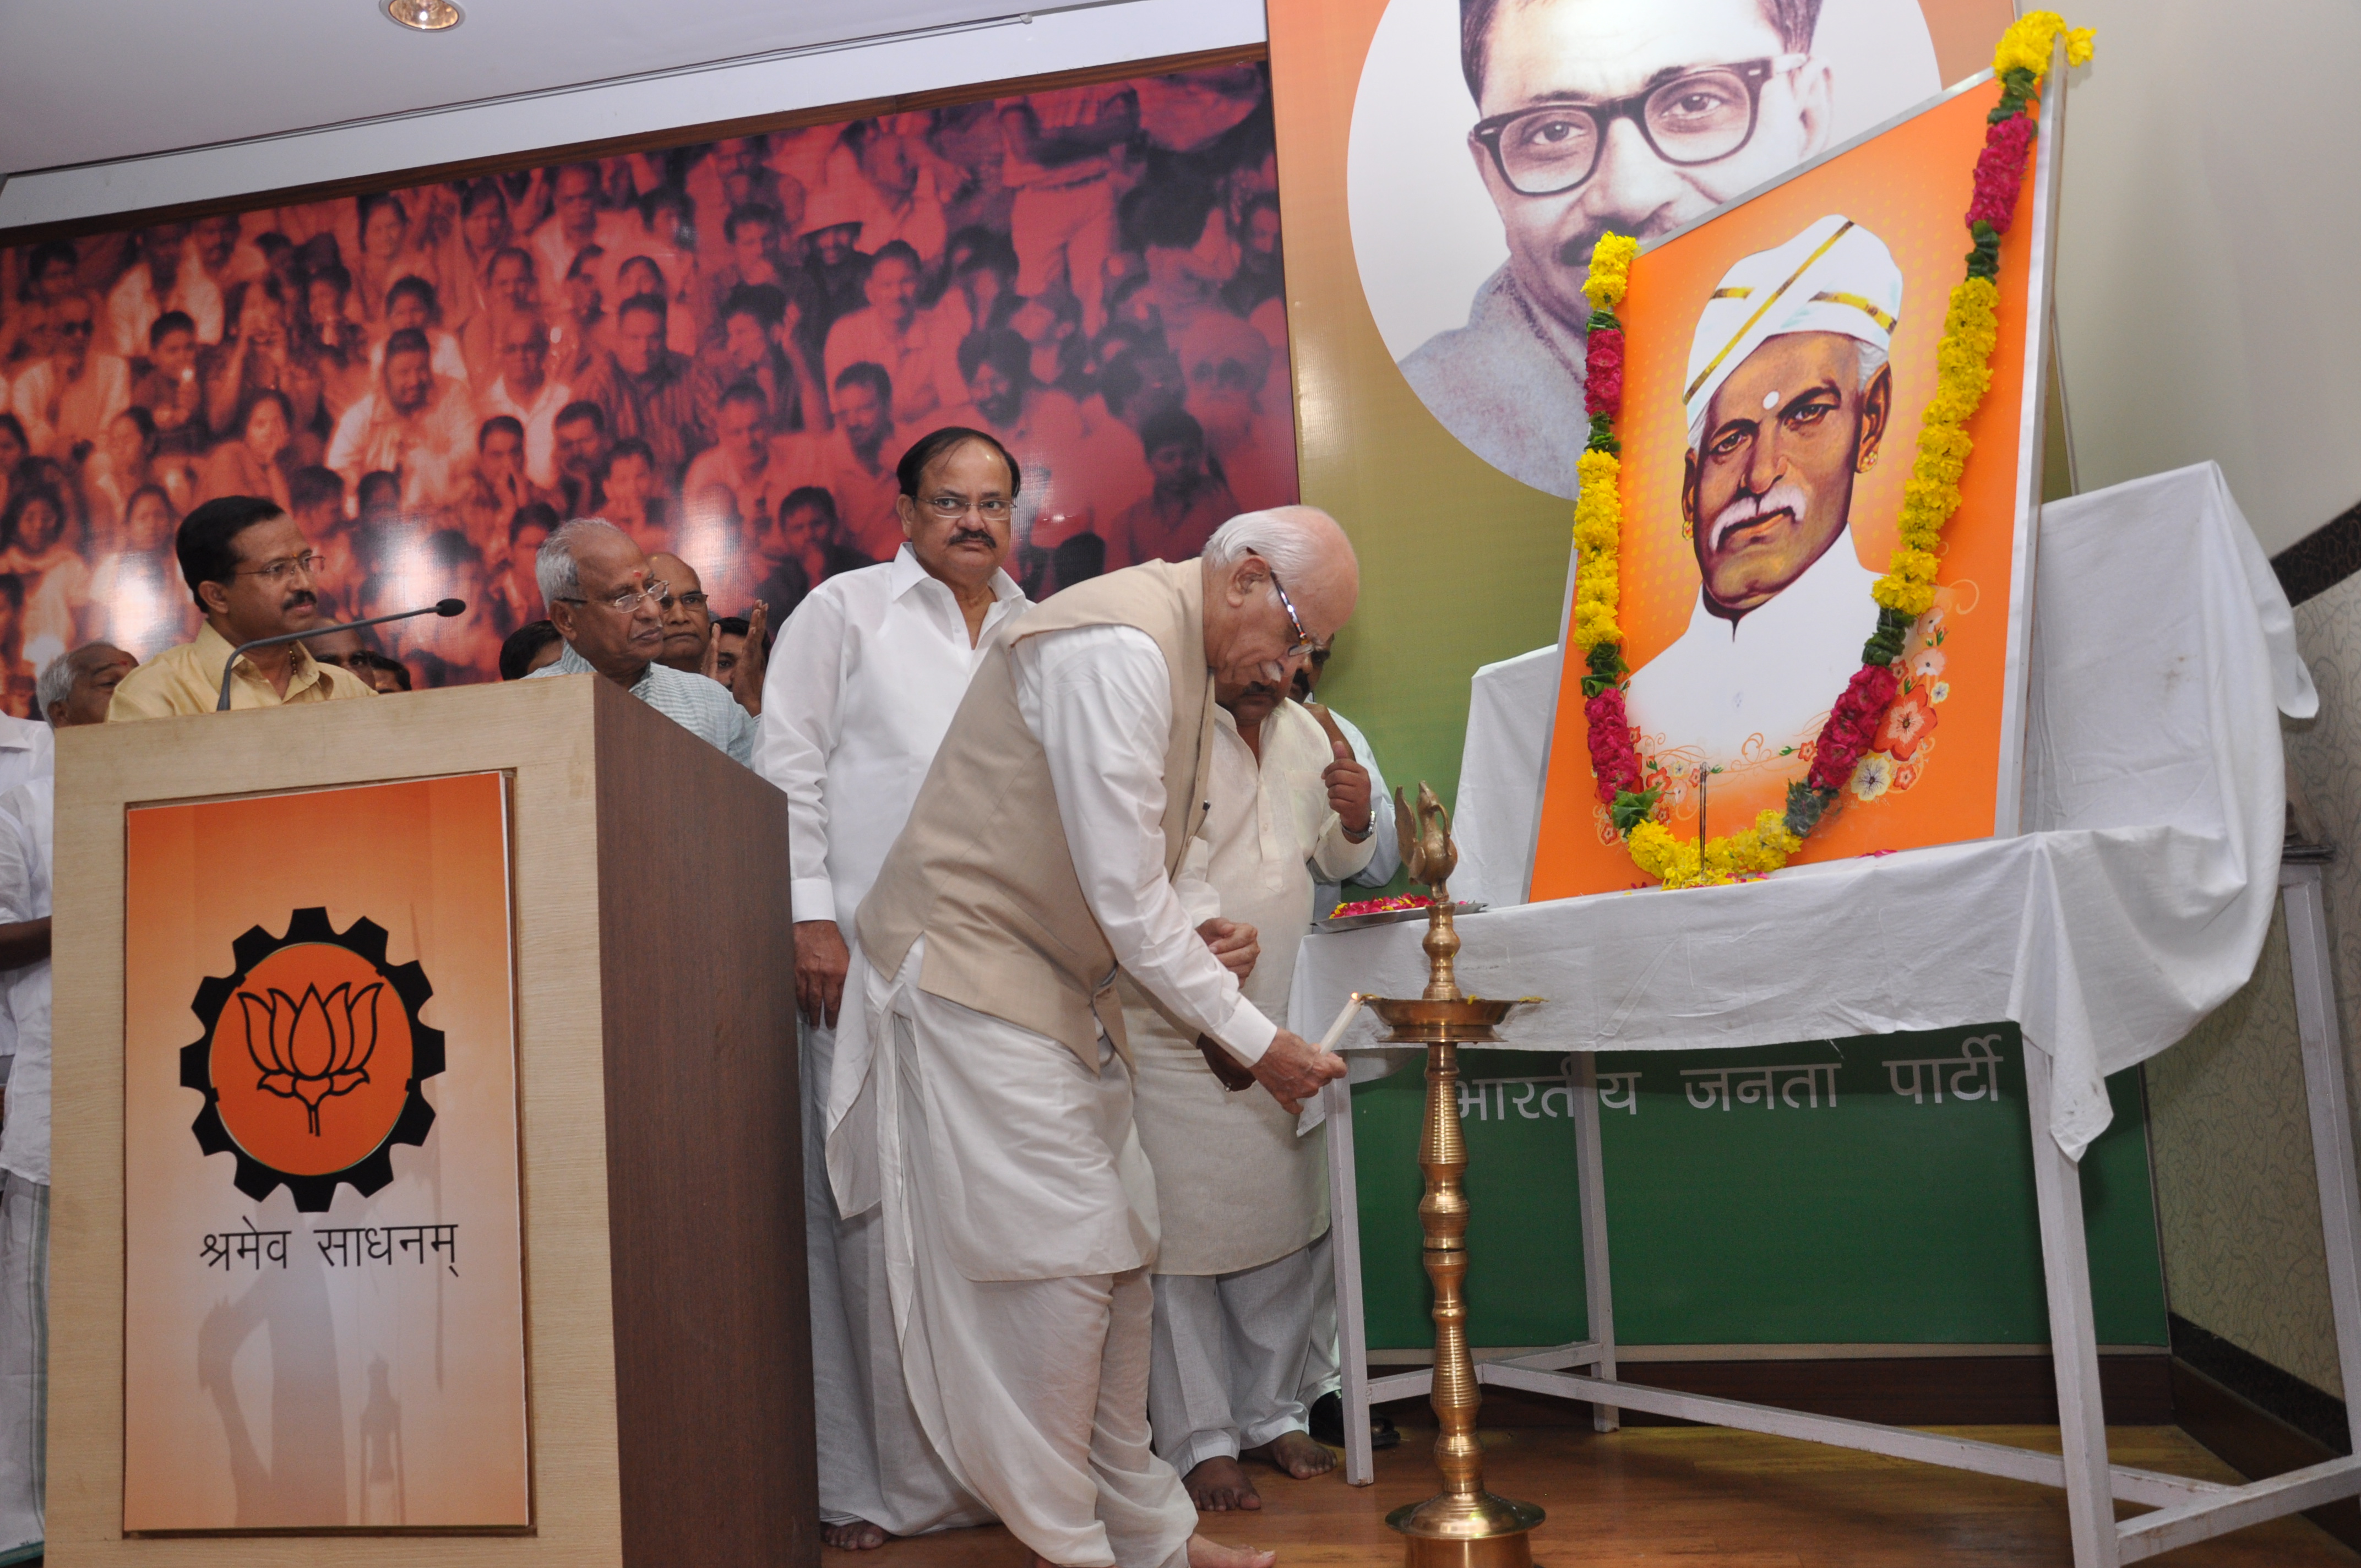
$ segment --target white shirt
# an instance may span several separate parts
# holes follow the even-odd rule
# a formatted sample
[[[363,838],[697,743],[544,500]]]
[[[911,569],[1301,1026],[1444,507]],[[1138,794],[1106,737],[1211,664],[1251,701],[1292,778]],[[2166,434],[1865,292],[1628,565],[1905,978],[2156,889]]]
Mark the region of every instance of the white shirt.
[[[1861,663],[1862,647],[1876,629],[1878,610],[1869,593],[1878,576],[1859,564],[1849,528],[1792,584],[1733,624],[1708,609],[1701,589],[1687,630],[1631,676],[1627,705],[1632,723],[1646,736],[1670,747],[1697,748],[1708,762],[1752,760],[1811,740]]]
[[[0,795],[37,778],[47,778],[54,773],[54,732],[47,723],[0,714]]]
[[[0,1168],[45,1186],[49,1182],[51,965],[47,959],[10,973],[5,1004],[16,1035],[16,1059],[7,1081],[5,1133],[0,1133]],[[54,781],[44,775],[0,795],[0,925],[46,918],[51,912],[51,867]]]
[[[49,779],[54,772],[54,732],[49,724],[0,714],[0,796],[35,779]],[[16,1048],[15,1027],[4,1001],[7,985],[27,971],[24,970],[0,970],[0,1060],[11,1057]]]
[[[995,573],[982,633],[971,648],[964,617],[950,587],[928,574],[906,543],[891,561],[826,578],[789,616],[770,657],[753,766],[789,797],[791,901],[796,921],[833,919],[851,944],[855,914],[900,831],[989,637],[1028,603],[1006,573]]]
[[[1019,715],[1045,749],[1063,828],[1083,894],[1124,971],[1177,1017],[1249,1063],[1258,1060],[1276,1035],[1276,1025],[1251,1003],[1201,938],[1166,872],[1162,823],[1167,797],[1162,773],[1172,715],[1170,680],[1163,655],[1148,633],[1128,626],[1093,626],[1044,633],[1017,642],[1012,656]]]
[[[573,400],[569,386],[545,376],[540,394],[529,404],[517,400],[502,376],[482,395],[478,411],[483,421],[502,414],[517,419],[523,428],[525,468],[528,478],[535,485],[553,491],[556,487],[554,425],[556,414]]]

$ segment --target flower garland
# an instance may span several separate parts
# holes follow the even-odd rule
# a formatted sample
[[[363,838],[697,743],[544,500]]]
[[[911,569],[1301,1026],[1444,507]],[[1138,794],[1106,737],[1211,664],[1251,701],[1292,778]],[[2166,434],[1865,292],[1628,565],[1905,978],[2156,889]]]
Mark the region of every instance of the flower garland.
[[[1578,553],[1572,637],[1587,656],[1583,686],[1587,740],[1599,799],[1637,866],[1669,888],[1717,883],[1778,870],[1802,846],[1876,743],[1903,683],[1898,666],[1910,626],[1934,605],[1942,532],[1962,501],[1959,487],[1973,443],[1964,429],[1990,387],[1997,331],[1999,246],[2011,223],[2036,135],[2033,104],[2062,33],[2071,66],[2092,59],[2093,28],[2070,29],[2056,12],[2030,12],[2005,29],[1995,50],[1994,68],[2003,88],[1974,170],[1973,193],[1965,218],[1972,241],[1964,279],[1952,290],[1938,353],[1938,389],[1926,409],[1888,570],[1871,590],[1880,613],[1861,660],[1817,740],[1808,777],[1790,785],[1784,810],[1765,809],[1746,830],[1702,842],[1679,839],[1653,816],[1662,789],[1642,789],[1642,770],[1625,702],[1620,608],[1620,466],[1615,427],[1622,389],[1626,341],[1613,307],[1625,298],[1637,240],[1608,234],[1596,246],[1584,291],[1590,302],[1585,402],[1591,433],[1581,457],[1574,538]]]

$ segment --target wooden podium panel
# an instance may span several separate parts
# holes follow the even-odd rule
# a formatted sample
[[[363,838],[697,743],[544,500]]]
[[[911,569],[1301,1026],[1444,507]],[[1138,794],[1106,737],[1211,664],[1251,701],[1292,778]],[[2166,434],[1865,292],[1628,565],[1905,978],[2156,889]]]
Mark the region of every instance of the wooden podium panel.
[[[724,1564],[818,1560],[785,796],[606,680],[588,676],[68,730],[59,736],[48,1552],[57,1564]],[[357,1527],[298,1532],[125,1535],[125,815],[126,808],[489,772],[509,779],[531,1525],[497,1533]]]

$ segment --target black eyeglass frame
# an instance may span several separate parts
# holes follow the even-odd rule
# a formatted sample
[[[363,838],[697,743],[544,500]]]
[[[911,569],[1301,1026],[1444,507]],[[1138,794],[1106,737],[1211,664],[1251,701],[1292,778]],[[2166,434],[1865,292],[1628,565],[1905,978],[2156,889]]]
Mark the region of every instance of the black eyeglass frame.
[[[1676,167],[1700,167],[1731,158],[1750,145],[1760,121],[1760,101],[1763,88],[1774,74],[1795,69],[1812,58],[1803,53],[1696,68],[1625,97],[1600,101],[1572,101],[1542,104],[1481,119],[1468,133],[1470,141],[1486,148],[1502,181],[1518,194],[1532,197],[1559,195],[1578,189],[1594,176],[1614,123],[1620,119],[1631,120],[1653,154]],[[1748,91],[1748,121],[1745,132],[1731,148],[1702,159],[1674,157],[1660,147],[1645,118],[1645,105],[1659,95],[1696,78],[1724,72],[1737,73]],[[1504,132],[1518,120],[1553,114],[1581,114],[1591,119],[1596,134],[1589,165],[1576,180],[1544,190],[1527,190],[1517,183],[1500,147]]]

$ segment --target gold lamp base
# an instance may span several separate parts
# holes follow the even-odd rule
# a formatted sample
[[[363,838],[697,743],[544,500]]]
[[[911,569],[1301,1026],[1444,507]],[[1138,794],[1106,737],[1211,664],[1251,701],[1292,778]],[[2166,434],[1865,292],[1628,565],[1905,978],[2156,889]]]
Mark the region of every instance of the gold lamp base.
[[[1529,1531],[1543,1521],[1545,1511],[1538,1506],[1504,1499],[1485,1492],[1466,1500],[1448,1493],[1396,1509],[1387,1516],[1387,1525],[1406,1536],[1406,1568],[1532,1568]]]
[[[1433,1498],[1389,1512],[1386,1523],[1406,1538],[1406,1568],[1532,1568],[1529,1532],[1544,1520],[1543,1508],[1494,1496],[1484,1489],[1482,1453],[1475,1425],[1481,1396],[1468,1346],[1466,1300],[1467,1204],[1464,1183],[1467,1155],[1456,1102],[1460,1046],[1496,1040],[1495,1029],[1518,1003],[1467,997],[1456,984],[1455,959],[1460,946],[1445,882],[1456,861],[1445,814],[1430,788],[1421,784],[1416,812],[1397,790],[1397,830],[1404,864],[1430,890],[1429,933],[1422,944],[1430,960],[1429,982],[1420,999],[1363,998],[1389,1029],[1388,1042],[1425,1046],[1427,1092],[1419,1158],[1425,1187],[1420,1208],[1424,1267],[1433,1287],[1435,1348],[1430,1398],[1439,1427],[1434,1453],[1446,1489]]]

